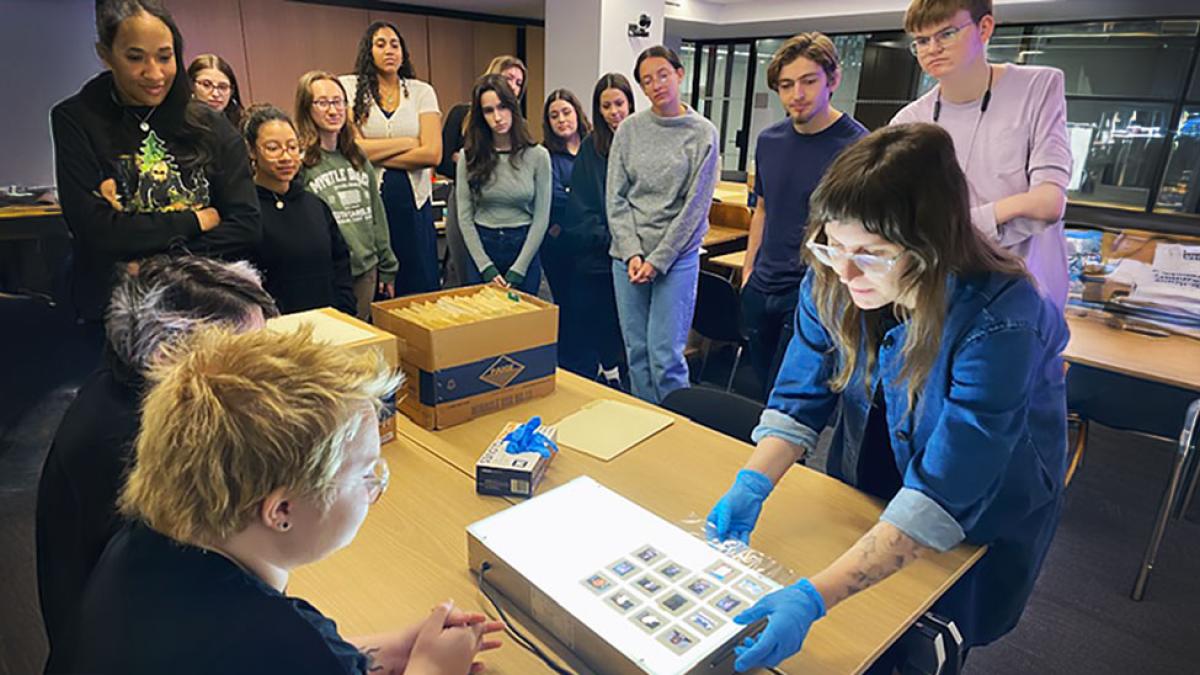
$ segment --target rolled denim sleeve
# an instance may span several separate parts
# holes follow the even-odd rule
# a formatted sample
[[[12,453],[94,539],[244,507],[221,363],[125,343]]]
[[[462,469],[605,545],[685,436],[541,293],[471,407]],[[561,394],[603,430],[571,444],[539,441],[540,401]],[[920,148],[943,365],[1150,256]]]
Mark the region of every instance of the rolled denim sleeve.
[[[1034,326],[1020,321],[1004,321],[971,333],[956,347],[951,363],[947,395],[939,418],[927,442],[914,456],[903,478],[903,486],[881,517],[923,544],[943,551],[962,541],[996,497],[1004,483],[1010,460],[1027,427],[1028,402],[1046,347]]]
[[[756,443],[767,437],[777,437],[810,450],[815,446],[819,432],[824,429],[836,406],[838,395],[829,388],[829,381],[834,373],[838,358],[828,333],[820,322],[812,297],[813,289],[811,270],[805,277],[800,290],[793,337],[787,347],[775,385],[759,423],[751,435]]]

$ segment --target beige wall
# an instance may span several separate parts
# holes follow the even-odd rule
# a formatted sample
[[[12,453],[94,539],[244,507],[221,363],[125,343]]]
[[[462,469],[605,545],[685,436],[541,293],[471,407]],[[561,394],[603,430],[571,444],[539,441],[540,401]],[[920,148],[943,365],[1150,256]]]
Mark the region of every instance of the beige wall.
[[[340,74],[351,72],[359,39],[370,22],[379,19],[390,21],[400,27],[419,78],[430,82],[436,90],[442,111],[469,99],[471,84],[495,55],[517,53],[517,30],[515,26],[402,13],[298,3],[284,0],[208,0],[204,4],[188,0],[166,0],[185,38],[185,61],[205,52],[217,53],[231,63],[238,77],[245,104],[268,101],[292,113],[296,80],[305,72],[318,68]],[[532,118],[531,128],[541,129],[543,29],[531,27],[527,31],[527,51],[530,58],[530,77],[527,107]]]

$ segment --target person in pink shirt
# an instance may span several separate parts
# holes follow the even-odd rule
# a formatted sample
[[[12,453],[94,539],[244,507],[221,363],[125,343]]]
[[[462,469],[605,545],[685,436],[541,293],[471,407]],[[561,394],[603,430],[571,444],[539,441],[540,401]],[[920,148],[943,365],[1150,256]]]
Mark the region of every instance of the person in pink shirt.
[[[973,224],[1004,248],[1022,257],[1043,294],[1061,308],[1065,305],[1068,285],[1067,252],[1062,220],[1072,163],[1067,131],[1063,72],[1055,68],[987,63],[987,45],[996,26],[991,0],[913,0],[905,15],[905,29],[912,41],[910,46],[924,72],[939,81],[936,87],[898,112],[891,123],[932,122],[942,126],[953,138],[958,162],[968,180]]]

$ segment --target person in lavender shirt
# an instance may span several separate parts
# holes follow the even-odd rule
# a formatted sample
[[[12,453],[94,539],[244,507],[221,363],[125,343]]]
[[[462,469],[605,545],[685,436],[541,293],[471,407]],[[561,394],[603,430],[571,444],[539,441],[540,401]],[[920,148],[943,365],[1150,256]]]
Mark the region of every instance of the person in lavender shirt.
[[[973,225],[1006,249],[1022,258],[1044,295],[1061,308],[1066,304],[1068,281],[1067,253],[1062,219],[1072,164],[1066,125],[1066,110],[1063,73],[1055,68],[987,63],[986,48],[996,26],[991,0],[913,0],[905,15],[905,29],[912,39],[911,48],[924,72],[939,81],[936,87],[900,111],[891,123],[934,122],[951,134],[959,163],[968,180]]]

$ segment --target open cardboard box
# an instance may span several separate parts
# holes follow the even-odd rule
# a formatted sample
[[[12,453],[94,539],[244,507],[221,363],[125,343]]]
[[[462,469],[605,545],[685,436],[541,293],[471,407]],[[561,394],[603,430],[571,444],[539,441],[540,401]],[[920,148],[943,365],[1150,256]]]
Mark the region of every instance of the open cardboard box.
[[[396,336],[403,342],[401,366],[406,375],[405,394],[398,408],[416,423],[428,429],[442,429],[552,393],[554,389],[557,349],[558,307],[532,296],[514,291],[521,301],[533,305],[538,310],[482,320],[467,324],[430,329],[392,313],[414,303],[434,301],[440,297],[470,295],[478,292],[482,286],[471,286],[377,302],[371,306],[374,325]]]
[[[312,326],[314,339],[352,350],[369,349],[378,349],[390,367],[396,370],[400,365],[400,345],[395,335],[328,307],[280,316],[267,321],[267,329],[279,332],[292,332],[306,324]],[[386,401],[380,413],[379,430],[381,443],[390,442],[395,436],[395,400],[393,396]]]

